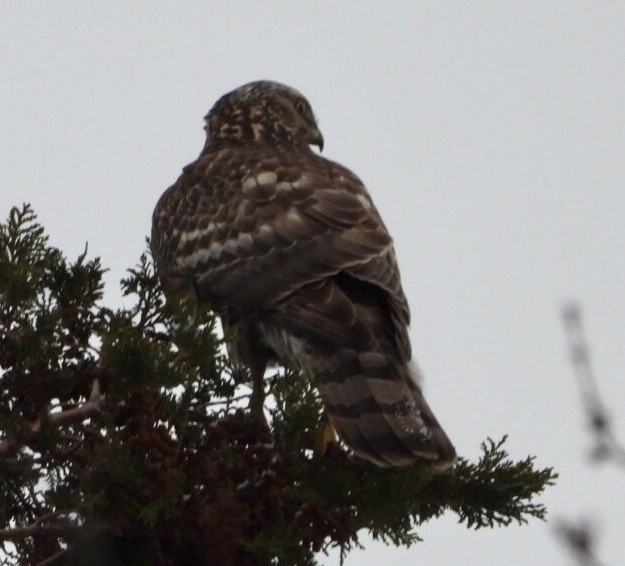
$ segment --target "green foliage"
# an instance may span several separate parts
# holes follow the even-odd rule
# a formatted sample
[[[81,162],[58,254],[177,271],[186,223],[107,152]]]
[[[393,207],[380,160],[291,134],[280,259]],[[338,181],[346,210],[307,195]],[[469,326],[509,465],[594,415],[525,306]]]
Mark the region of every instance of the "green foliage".
[[[321,401],[306,377],[282,371],[267,380],[270,431],[245,411],[250,391],[230,370],[213,313],[184,303],[165,305],[149,255],[144,255],[122,283],[123,293],[134,300],[130,308],[112,310],[102,306],[103,271],[98,259],[88,260],[85,253],[72,263],[50,244],[30,207],[14,208],[0,227],[0,518],[4,557],[8,564],[35,564],[57,555],[58,563],[145,564],[315,564],[314,553],[339,544],[344,554],[358,544],[358,532],[363,529],[389,543],[408,546],[419,539],[413,529],[449,510],[470,528],[490,527],[545,517],[546,509],[532,500],[557,478],[552,469],[535,470],[532,457],[515,463],[502,448],[505,440],[484,442],[482,458],[475,464],[463,459],[450,471],[438,475],[421,466],[387,470],[350,458],[340,446],[332,444],[323,456],[315,452],[315,443],[323,416]]]

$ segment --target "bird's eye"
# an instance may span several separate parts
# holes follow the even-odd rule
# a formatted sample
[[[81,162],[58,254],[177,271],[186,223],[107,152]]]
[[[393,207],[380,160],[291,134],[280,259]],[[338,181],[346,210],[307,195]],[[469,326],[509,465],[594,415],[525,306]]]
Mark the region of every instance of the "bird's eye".
[[[306,112],[306,107],[305,103],[301,100],[296,100],[295,105],[295,109],[300,115],[304,115]]]

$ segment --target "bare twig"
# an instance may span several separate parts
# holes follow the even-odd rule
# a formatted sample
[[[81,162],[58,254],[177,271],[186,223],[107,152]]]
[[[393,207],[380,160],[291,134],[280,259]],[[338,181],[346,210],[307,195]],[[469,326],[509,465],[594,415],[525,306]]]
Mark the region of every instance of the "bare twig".
[[[569,303],[563,308],[562,315],[570,353],[571,361],[591,430],[595,437],[594,459],[601,460],[609,459],[618,465],[625,467],[625,447],[618,442],[612,430],[610,420],[605,406],[601,400],[596,380],[592,368],[589,349],[583,332],[581,311],[577,304]]]
[[[81,405],[62,411],[50,413],[46,416],[46,421],[58,425],[66,424],[72,422],[79,422],[94,416],[99,413],[103,397],[100,392],[100,386],[97,378],[93,384],[89,399]],[[13,439],[5,439],[0,444],[0,455],[6,454],[20,445],[20,441]],[[43,420],[39,419],[29,425],[29,432],[23,442],[40,432]]]
[[[47,525],[42,525],[36,524],[19,527],[0,529],[0,540],[20,540],[31,537],[44,536],[66,536],[75,535],[81,532],[87,527],[72,523],[63,523]],[[109,529],[106,525],[88,526],[89,531],[105,532]]]
[[[40,562],[38,562],[36,566],[49,566],[53,564],[59,563],[59,561],[66,557],[67,553],[68,553],[68,549],[63,549],[58,552]]]

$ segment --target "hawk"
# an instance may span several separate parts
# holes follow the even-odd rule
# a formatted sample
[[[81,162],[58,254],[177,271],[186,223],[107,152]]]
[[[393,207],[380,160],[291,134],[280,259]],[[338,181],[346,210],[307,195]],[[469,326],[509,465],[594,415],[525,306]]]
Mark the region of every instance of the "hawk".
[[[166,295],[186,294],[209,306],[220,316],[233,363],[248,367],[256,388],[260,387],[267,364],[276,362],[310,376],[319,390],[331,426],[354,455],[383,467],[404,466],[422,460],[441,470],[454,463],[456,451],[422,395],[416,367],[412,363],[408,330],[410,311],[401,284],[393,242],[363,183],[352,171],[313,152],[311,144],[323,149],[323,139],[309,102],[297,90],[276,82],[257,80],[223,95],[206,115],[206,143],[197,160],[186,166],[177,181],[162,195],[154,211],[151,244],[157,270]]]

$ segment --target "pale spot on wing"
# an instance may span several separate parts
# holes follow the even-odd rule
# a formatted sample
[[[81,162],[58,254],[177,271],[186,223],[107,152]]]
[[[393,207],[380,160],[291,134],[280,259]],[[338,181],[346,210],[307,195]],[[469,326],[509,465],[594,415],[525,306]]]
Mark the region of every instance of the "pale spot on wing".
[[[221,247],[224,252],[233,254],[236,253],[237,247],[237,241],[233,239],[227,239]],[[213,245],[211,245],[212,249]]]
[[[198,264],[205,262],[209,259],[210,253],[210,248],[208,249],[201,249],[187,256],[178,257],[177,260],[178,267],[182,269],[195,269]]]
[[[259,173],[256,178],[259,185],[274,185],[277,181],[277,174],[272,171],[267,171]]]
[[[294,208],[290,208],[278,217],[275,227],[275,231],[284,238],[288,240],[294,241],[306,236],[309,232],[309,228],[307,223],[302,216],[300,211]]]
[[[285,220],[288,222],[296,223],[301,222],[302,218],[301,214],[300,213],[297,209],[291,208],[286,212],[285,216]]]
[[[223,245],[222,248],[225,252],[234,254],[236,255],[239,250],[248,249],[253,245],[253,241],[252,236],[248,233],[241,233],[235,238],[228,239]],[[211,244],[211,248],[217,244]]]
[[[216,242],[212,242],[208,249],[208,254],[209,258],[217,260],[220,258],[224,247],[225,246],[220,243]]]
[[[258,240],[269,244],[273,244],[275,239],[275,231],[273,227],[269,224],[264,223],[260,225],[257,230],[257,236]]]
[[[247,197],[253,200],[270,200],[275,196],[276,190],[277,174],[272,171],[262,171],[254,177],[248,177],[244,179],[241,185],[242,193]]]
[[[357,194],[356,196],[357,198],[361,203],[364,207],[366,210],[370,209],[372,205],[370,201],[362,194]]]
[[[201,248],[188,255],[177,258],[176,263],[180,269],[195,269],[200,264],[208,262],[210,260],[219,260],[224,251],[229,252],[236,251],[238,247],[248,246],[253,244],[253,240],[249,234],[242,234],[234,239],[230,239],[223,243],[215,241],[211,242],[207,248]]]
[[[253,190],[256,186],[256,179],[252,177],[247,177],[242,183],[242,190],[245,194],[248,191]]]
[[[192,231],[188,232],[182,232],[180,238],[178,245],[178,248],[182,248],[188,241],[193,241],[203,237],[208,236],[214,231],[216,227],[215,223],[210,222],[205,229],[196,229]]]
[[[314,182],[312,178],[308,175],[304,173],[301,177],[292,183],[292,187],[297,188],[311,188],[314,186]]]
[[[238,245],[240,249],[248,250],[252,249],[254,245],[254,241],[252,235],[248,233],[241,233],[238,237]]]

